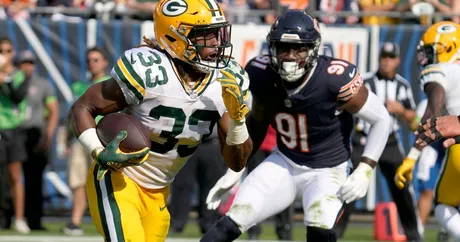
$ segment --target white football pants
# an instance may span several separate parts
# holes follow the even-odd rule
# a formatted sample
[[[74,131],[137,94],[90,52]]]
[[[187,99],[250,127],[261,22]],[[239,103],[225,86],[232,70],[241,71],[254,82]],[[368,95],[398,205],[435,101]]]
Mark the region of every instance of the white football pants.
[[[316,169],[298,165],[282,154],[278,151],[275,152],[269,156],[245,178],[238,190],[232,205],[226,215],[239,225],[240,229],[244,232],[251,227],[260,222],[282,211],[292,204],[296,198],[302,198],[304,214],[304,222],[306,226],[318,227],[331,229],[334,225],[342,207],[343,203],[337,196],[337,192],[346,179],[352,165],[350,160],[344,162],[336,167]]]

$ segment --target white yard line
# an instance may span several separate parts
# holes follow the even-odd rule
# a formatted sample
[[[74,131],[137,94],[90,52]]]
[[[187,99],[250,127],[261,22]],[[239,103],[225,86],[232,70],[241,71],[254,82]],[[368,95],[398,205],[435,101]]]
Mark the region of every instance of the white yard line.
[[[0,242],[104,242],[99,236],[84,236],[80,237],[58,236],[0,236]],[[175,238],[171,238],[166,240],[166,242],[197,242],[199,239],[189,239]],[[362,241],[364,242],[368,240],[358,240],[356,241],[339,241],[342,242],[357,242]],[[238,242],[253,242],[255,241],[240,240],[235,241]],[[280,242],[278,241],[260,240],[263,242]]]

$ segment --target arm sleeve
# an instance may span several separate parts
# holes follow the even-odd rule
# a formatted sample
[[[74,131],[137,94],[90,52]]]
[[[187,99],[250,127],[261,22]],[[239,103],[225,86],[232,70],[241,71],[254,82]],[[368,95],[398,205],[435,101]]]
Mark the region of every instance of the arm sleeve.
[[[357,132],[361,132],[365,134],[367,134],[369,130],[369,124],[362,120],[356,117],[355,118],[355,129]],[[364,79],[364,85],[371,93],[371,87],[369,81],[370,83],[371,79]]]
[[[367,141],[365,146],[364,151],[362,156],[367,157],[377,162],[380,158],[389,137],[391,120],[387,110],[375,94],[369,91],[368,97],[365,103],[361,109],[355,114],[355,116],[367,122],[371,125],[369,132],[367,136]]]

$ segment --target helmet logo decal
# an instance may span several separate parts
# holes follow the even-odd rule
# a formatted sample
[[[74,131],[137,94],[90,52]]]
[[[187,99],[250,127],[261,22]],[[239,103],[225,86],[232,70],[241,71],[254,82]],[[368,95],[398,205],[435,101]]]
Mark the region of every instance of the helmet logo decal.
[[[300,40],[300,38],[298,34],[295,34],[283,33],[281,37],[282,40],[292,40],[292,39],[296,40]]]
[[[437,28],[437,32],[440,33],[452,33],[456,31],[458,29],[452,24],[444,24],[446,25],[442,25]]]
[[[319,25],[316,19],[317,18],[314,18],[306,13],[305,11],[304,14],[308,16],[313,22],[314,27],[318,33],[321,33]]]
[[[318,33],[321,33],[318,23],[316,19],[313,19],[314,24],[314,28],[316,29]]]
[[[187,11],[188,7],[187,3],[183,0],[169,0],[163,5],[162,10],[163,14],[167,16],[172,17],[178,16],[182,14]]]

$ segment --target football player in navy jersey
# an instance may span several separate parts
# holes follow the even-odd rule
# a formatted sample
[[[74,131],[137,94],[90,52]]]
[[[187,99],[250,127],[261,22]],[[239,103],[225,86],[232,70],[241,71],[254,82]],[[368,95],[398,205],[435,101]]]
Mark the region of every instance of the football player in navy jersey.
[[[317,21],[302,10],[289,10],[276,20],[267,37],[269,48],[269,55],[257,57],[249,61],[245,68],[250,78],[250,90],[253,96],[252,109],[246,121],[249,133],[253,141],[253,154],[257,151],[265,136],[270,122],[277,131],[277,150],[248,175],[240,186],[232,205],[227,214],[217,221],[213,228],[204,235],[201,241],[208,242],[233,241],[250,227],[280,212],[293,203],[296,198],[302,199],[304,214],[304,220],[307,230],[307,242],[330,242],[338,241],[333,228],[344,202],[349,203],[365,196],[368,189],[370,177],[387,141],[390,129],[390,117],[382,102],[364,87],[356,66],[344,60],[318,55],[318,50],[321,43],[321,34]],[[353,115],[372,124],[361,161],[352,174],[348,174],[351,168],[350,153],[350,136],[353,125]],[[229,187],[223,187],[210,196],[209,203],[218,205],[221,195]],[[236,175],[228,172],[222,179]]]

